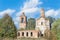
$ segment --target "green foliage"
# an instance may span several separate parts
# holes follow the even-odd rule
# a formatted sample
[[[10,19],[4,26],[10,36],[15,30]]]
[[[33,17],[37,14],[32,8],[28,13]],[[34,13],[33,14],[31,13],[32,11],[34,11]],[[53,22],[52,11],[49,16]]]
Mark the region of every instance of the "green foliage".
[[[50,16],[46,17],[49,19],[50,23],[53,23],[55,20],[56,19]]]
[[[33,18],[32,18],[28,19],[28,20],[26,29],[29,30],[34,30],[35,28],[35,19]]]
[[[58,40],[60,40],[60,19],[57,19],[52,25],[52,32],[54,32]]]
[[[26,29],[20,28],[22,29],[18,29],[18,31],[24,30]]]
[[[51,25],[55,20],[56,19],[50,16],[48,16],[47,19],[49,19],[50,23],[50,30],[52,26]]]
[[[12,18],[7,14],[2,18],[0,20],[0,37],[11,37],[15,38],[17,36],[16,33],[17,33],[16,28],[13,21],[12,22]]]

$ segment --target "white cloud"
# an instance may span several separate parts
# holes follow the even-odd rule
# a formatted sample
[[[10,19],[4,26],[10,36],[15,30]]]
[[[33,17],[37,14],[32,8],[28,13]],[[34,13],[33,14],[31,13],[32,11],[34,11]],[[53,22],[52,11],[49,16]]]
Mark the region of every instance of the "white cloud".
[[[14,22],[14,24],[18,24],[20,21],[20,17],[15,17],[17,18],[13,18]]]
[[[12,15],[13,11],[14,12],[16,11],[11,9],[7,9],[5,10],[0,12],[0,17],[4,16],[6,14]]]
[[[15,21],[16,20],[18,20],[18,21],[14,23],[16,24],[20,21],[16,18],[18,18],[21,14],[22,13],[24,12],[27,17],[33,17],[31,16],[35,17],[33,16],[37,14],[36,12],[40,12],[38,11],[41,9],[36,6],[40,5],[44,3],[38,0],[29,0],[25,2],[24,1],[23,7],[19,7],[21,8],[21,12],[20,10],[16,15]]]
[[[31,8],[21,11],[16,14],[16,16],[20,16],[20,14],[24,12],[26,15],[27,16],[31,14],[31,15],[35,13],[34,12],[40,11],[39,10],[39,8],[35,7],[37,8]]]
[[[30,0],[26,2],[25,1],[23,8],[24,9],[32,8],[36,7],[40,4],[43,4],[43,2],[39,2],[39,0]]]
[[[30,12],[30,14],[35,12],[39,10],[41,8],[36,7],[39,5],[43,4],[43,2],[41,2],[38,0],[30,0],[24,3],[22,9],[21,7],[21,11],[19,11],[16,15],[16,16],[20,16],[18,15],[21,14],[23,12],[27,14],[29,14]]]
[[[60,16],[60,9],[56,10],[52,9],[50,9],[44,13],[46,14],[44,15],[48,16],[52,16],[57,17],[59,14]]]

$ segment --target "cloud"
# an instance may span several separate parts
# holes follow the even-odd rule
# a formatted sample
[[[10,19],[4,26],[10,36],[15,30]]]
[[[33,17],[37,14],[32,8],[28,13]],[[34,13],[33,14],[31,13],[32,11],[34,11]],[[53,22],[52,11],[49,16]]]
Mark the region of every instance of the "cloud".
[[[37,10],[41,9],[36,6],[43,4],[43,2],[41,2],[38,0],[31,0],[24,2],[23,7],[22,6],[21,11],[19,11],[16,15],[16,16],[20,16],[18,15],[21,14],[23,12],[27,14],[31,13],[29,14],[39,11]]]
[[[51,16],[55,17],[59,15],[60,13],[60,9],[55,10],[53,9],[49,9],[49,10],[45,12],[46,17],[47,16]]]
[[[21,17],[16,17],[14,18],[13,19],[14,23],[17,28],[19,28],[20,18]]]
[[[19,10],[22,10],[16,13],[15,24],[18,24],[20,20],[17,19],[17,17],[18,19],[22,12],[23,13],[24,12],[27,17],[36,17],[34,16],[38,13],[36,12],[39,12],[40,8],[39,9],[38,5],[42,5],[44,3],[39,0],[26,0],[28,1],[24,2],[23,7],[19,7],[22,9]]]
[[[7,9],[5,10],[0,12],[0,17],[4,16],[6,14],[12,15],[13,11],[14,12],[16,11],[11,9]]]
[[[39,5],[43,4],[43,2],[39,2],[39,0],[30,0],[26,2],[25,1],[23,8],[22,7],[23,11],[25,9],[37,7]]]
[[[13,18],[14,22],[14,24],[18,24],[20,21],[20,17],[15,17],[17,18]]]
[[[34,13],[39,11],[40,9],[36,7],[37,8],[31,8],[21,11],[16,14],[16,16],[21,16],[19,15],[23,13],[23,11],[26,15],[26,16],[34,14]]]

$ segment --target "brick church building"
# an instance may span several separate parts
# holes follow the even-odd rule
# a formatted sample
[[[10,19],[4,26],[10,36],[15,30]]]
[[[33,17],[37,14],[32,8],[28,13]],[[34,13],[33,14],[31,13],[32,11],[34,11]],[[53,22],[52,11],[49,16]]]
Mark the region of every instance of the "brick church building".
[[[17,38],[23,38],[21,37],[30,38],[39,38],[41,36],[45,36],[45,32],[46,30],[50,30],[50,23],[48,19],[46,19],[45,14],[45,13],[44,9],[41,9],[40,11],[41,15],[37,20],[36,18],[36,23],[35,30],[21,30],[17,31]],[[27,18],[23,12],[22,15],[20,17],[20,22],[19,26],[21,27],[18,28],[22,29],[25,29],[27,25]]]

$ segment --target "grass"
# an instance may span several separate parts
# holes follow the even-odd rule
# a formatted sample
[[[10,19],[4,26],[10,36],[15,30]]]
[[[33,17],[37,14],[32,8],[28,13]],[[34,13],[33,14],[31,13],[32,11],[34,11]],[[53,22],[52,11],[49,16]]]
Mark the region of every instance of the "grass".
[[[0,38],[0,40],[47,40],[44,38],[20,38],[18,39],[14,38],[16,39],[10,38],[2,38],[4,39]]]
[[[48,40],[44,38],[19,38],[21,39],[17,39],[20,40]]]

